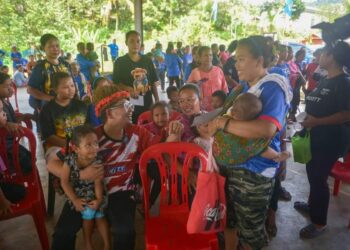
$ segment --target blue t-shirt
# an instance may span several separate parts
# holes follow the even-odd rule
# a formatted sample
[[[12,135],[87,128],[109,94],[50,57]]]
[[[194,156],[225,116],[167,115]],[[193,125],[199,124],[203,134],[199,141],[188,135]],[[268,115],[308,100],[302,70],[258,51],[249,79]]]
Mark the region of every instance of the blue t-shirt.
[[[112,57],[115,57],[115,60],[118,56],[119,52],[119,48],[117,44],[112,43],[107,46],[110,48],[110,53]]]
[[[21,64],[21,60],[19,60],[23,57],[22,56],[20,52],[11,52],[11,58],[14,59],[20,59],[17,61],[14,60],[13,63],[13,67],[17,69],[17,64]]]
[[[3,66],[3,58],[5,57],[6,53],[5,51],[0,49],[0,66]]]
[[[96,115],[95,110],[95,106],[94,104],[90,104],[88,107],[88,113],[87,115],[88,123],[94,127],[96,127],[102,124],[102,122]]]
[[[289,108],[289,104],[285,100],[285,95],[283,91],[279,85],[274,82],[270,81],[261,85],[260,90],[262,91],[259,99],[261,100],[263,107],[262,111],[258,119],[267,120],[275,124],[278,130],[277,134],[273,138],[269,146],[275,150],[279,152],[281,151],[280,146],[280,135],[286,121],[286,115]],[[255,173],[258,173],[270,178],[275,176],[276,170],[279,166],[279,163],[269,159],[267,159],[259,155],[257,155],[250,159],[245,163],[235,167],[242,167],[247,169]]]
[[[79,94],[80,99],[84,97],[86,94],[85,89],[85,85],[82,78],[81,74],[79,74],[75,76],[73,74],[73,78],[77,86]]]
[[[192,55],[193,54],[184,54],[182,58],[183,62],[183,69],[186,71],[187,68],[192,61],[193,60]]]
[[[180,65],[182,64],[182,60],[180,58],[177,54],[165,54],[165,62],[167,69],[169,78],[170,77],[175,77],[180,75]]]
[[[76,60],[78,63],[79,64],[81,73],[83,73],[87,81],[90,81],[90,77],[91,71],[90,73],[91,68],[95,66],[95,62],[93,62],[89,60],[81,54],[78,54],[76,58]]]
[[[290,73],[290,69],[288,64],[278,64],[280,65],[276,65],[269,70],[269,73],[275,73],[283,76],[287,78],[288,79],[289,79]]]

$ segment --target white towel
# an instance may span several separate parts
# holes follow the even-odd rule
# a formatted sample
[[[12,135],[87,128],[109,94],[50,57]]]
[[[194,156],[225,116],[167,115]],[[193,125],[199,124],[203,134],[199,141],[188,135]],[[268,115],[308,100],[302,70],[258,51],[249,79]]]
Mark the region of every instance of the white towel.
[[[288,81],[286,78],[278,74],[272,73],[273,74],[268,74],[265,76],[257,83],[248,90],[248,92],[253,94],[257,96],[258,97],[260,97],[262,90],[261,88],[260,90],[261,85],[267,82],[274,82],[280,86],[280,87],[283,91],[285,95],[285,100],[288,105],[289,105],[293,97],[293,95],[292,90]]]

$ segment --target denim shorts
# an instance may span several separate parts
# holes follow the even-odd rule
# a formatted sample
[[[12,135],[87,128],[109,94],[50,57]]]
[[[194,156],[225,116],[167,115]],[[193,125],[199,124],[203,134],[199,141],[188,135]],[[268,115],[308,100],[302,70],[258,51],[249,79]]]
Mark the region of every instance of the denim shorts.
[[[104,213],[100,211],[97,211],[92,209],[88,206],[85,206],[85,210],[84,210],[81,212],[82,216],[83,219],[86,220],[92,220],[96,218],[102,218],[104,215]]]

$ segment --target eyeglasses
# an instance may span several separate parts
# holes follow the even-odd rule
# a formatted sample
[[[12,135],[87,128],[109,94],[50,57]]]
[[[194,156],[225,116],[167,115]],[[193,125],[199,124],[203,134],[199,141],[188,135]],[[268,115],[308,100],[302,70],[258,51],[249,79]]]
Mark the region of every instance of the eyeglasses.
[[[126,112],[130,110],[133,111],[134,111],[134,106],[131,102],[127,101],[122,101],[124,102],[119,102],[110,108],[109,108],[110,110],[119,108],[123,107],[124,108]]]
[[[179,99],[178,103],[181,105],[184,104],[191,104],[196,103],[194,102],[198,99],[196,98],[186,98],[182,99]]]

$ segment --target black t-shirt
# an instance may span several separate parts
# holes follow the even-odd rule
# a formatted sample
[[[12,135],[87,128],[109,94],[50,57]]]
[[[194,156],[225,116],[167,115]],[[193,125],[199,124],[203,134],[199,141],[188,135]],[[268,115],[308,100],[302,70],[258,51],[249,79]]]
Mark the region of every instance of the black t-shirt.
[[[52,100],[45,105],[40,113],[40,122],[42,137],[44,140],[53,135],[55,135],[62,138],[66,138],[67,133],[70,133],[74,127],[81,125],[86,123],[87,117],[87,107],[85,103],[77,99],[73,99],[68,105],[64,107],[56,103],[56,101]]]
[[[306,98],[306,112],[311,115],[317,118],[326,117],[342,111],[350,111],[350,79],[347,74],[343,74],[329,79],[322,79],[314,90]],[[338,152],[339,154],[343,154],[348,147],[350,140],[349,136],[350,134],[350,124],[342,124],[340,125],[334,125],[318,126],[311,129],[311,147],[315,150]]]
[[[226,62],[223,67],[223,69],[224,75],[228,75],[229,76],[234,80],[237,82],[239,82],[239,79],[236,67],[235,66],[236,61],[232,55]]]
[[[52,78],[54,73],[59,72],[66,72],[72,75],[71,70],[70,64],[66,61],[61,58],[58,59],[59,63],[57,65],[53,64],[46,60],[47,59],[38,61],[32,72],[30,77],[28,83],[29,86],[47,94],[54,96],[54,92],[52,88]]]
[[[113,81],[116,85],[121,83],[132,88],[133,86],[134,79],[130,72],[136,68],[142,68],[147,70],[147,76],[148,82],[152,87],[157,80],[158,82],[158,78],[155,69],[154,65],[151,59],[146,56],[142,55],[139,61],[137,62],[132,61],[128,54],[120,57],[116,60],[114,64],[113,75]],[[153,102],[152,97],[152,93],[150,89],[144,96],[145,109],[149,109]]]
[[[212,62],[213,66],[219,66],[220,64],[220,60],[218,55],[213,55],[213,57]]]

